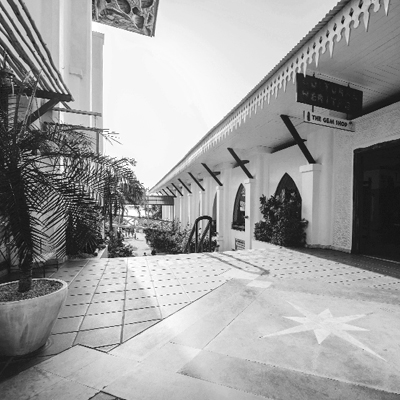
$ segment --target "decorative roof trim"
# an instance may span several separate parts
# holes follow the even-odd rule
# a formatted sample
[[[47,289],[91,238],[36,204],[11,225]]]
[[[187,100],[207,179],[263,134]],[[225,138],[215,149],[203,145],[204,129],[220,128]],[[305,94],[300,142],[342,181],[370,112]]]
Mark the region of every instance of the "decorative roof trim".
[[[285,91],[289,82],[295,83],[296,73],[307,74],[307,66],[313,62],[318,66],[320,56],[328,50],[332,59],[335,45],[344,38],[349,46],[352,29],[358,28],[362,19],[367,32],[371,12],[378,12],[383,5],[386,15],[388,15],[390,0],[342,0],[315,26],[299,43],[240,103],[199,141],[175,167],[156,184],[152,190],[164,185],[183,171],[201,155],[216,145],[238,127],[265,105],[269,105],[272,98],[277,98],[281,88]]]

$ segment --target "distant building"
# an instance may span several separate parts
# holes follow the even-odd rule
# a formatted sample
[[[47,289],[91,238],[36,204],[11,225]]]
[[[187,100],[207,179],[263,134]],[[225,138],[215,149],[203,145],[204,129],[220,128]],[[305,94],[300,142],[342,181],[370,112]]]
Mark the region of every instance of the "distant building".
[[[211,215],[215,221],[221,250],[240,248],[252,249],[263,245],[254,240],[254,224],[262,218],[259,209],[261,195],[271,196],[287,187],[297,189],[302,199],[302,217],[308,220],[307,241],[309,246],[324,247],[400,261],[400,3],[393,0],[342,0],[299,43],[235,108],[201,139],[151,190],[151,194],[175,195],[173,207],[163,205],[163,218],[176,218],[184,224],[192,224],[199,215]]]

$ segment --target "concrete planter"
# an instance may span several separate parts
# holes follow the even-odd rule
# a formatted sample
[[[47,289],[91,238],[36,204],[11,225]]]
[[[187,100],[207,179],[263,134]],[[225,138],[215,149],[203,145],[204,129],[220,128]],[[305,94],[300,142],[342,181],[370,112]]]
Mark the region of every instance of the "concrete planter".
[[[60,282],[63,286],[58,290],[52,293],[40,297],[12,302],[0,302],[0,354],[10,356],[24,355],[33,352],[45,344],[57,319],[59,313],[66,299],[68,291],[68,287],[67,283],[56,279],[45,279]],[[0,286],[8,285],[7,283]]]

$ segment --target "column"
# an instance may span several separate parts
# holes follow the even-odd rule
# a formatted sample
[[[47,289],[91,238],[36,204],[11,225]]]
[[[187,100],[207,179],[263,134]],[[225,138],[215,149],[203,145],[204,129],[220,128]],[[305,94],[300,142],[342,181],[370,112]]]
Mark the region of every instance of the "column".
[[[319,199],[320,177],[322,168],[321,164],[308,164],[299,168],[302,175],[302,188],[301,192],[302,198],[302,217],[308,221],[306,232],[307,235],[306,240],[308,245],[312,245],[319,244],[318,230],[319,218]]]
[[[217,186],[216,191],[217,198],[216,205],[216,228],[218,233],[217,240],[218,246],[218,251],[222,251],[220,250],[223,249],[224,241],[224,232],[225,228],[224,221],[224,187]]]
[[[245,191],[245,249],[252,249],[252,244],[255,219],[255,214],[253,211],[254,207],[253,204],[255,196],[255,189],[256,179],[246,179],[244,183]]]

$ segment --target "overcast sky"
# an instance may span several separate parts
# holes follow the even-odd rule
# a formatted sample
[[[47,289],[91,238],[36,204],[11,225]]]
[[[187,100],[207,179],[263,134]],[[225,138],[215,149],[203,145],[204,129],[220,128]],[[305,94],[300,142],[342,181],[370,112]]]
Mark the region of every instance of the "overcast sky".
[[[116,156],[128,156],[137,159],[136,176],[146,187],[151,188],[183,158],[187,152],[241,100],[336,4],[336,0],[160,0],[155,34],[152,38],[95,23],[93,29],[105,33],[104,60],[104,127],[119,133],[122,144],[106,145],[106,153]]]

